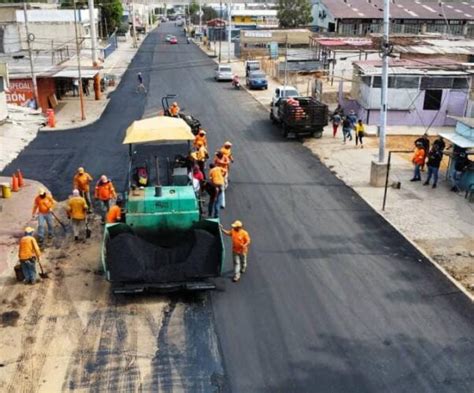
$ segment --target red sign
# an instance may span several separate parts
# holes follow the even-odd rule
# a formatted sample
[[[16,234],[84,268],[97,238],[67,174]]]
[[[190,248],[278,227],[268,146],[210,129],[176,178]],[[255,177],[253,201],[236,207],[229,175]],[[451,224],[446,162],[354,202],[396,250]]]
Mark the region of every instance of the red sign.
[[[10,81],[9,86],[6,92],[6,97],[7,103],[21,105],[19,106],[24,106],[28,100],[33,99],[33,88],[31,79],[14,79]]]

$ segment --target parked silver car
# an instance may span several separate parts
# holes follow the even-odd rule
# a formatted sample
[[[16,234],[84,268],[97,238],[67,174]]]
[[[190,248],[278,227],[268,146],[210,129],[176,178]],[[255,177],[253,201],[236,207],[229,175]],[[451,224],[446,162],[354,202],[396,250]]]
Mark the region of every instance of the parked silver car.
[[[218,81],[230,81],[234,78],[233,77],[232,69],[230,65],[218,65],[215,71],[215,80]]]

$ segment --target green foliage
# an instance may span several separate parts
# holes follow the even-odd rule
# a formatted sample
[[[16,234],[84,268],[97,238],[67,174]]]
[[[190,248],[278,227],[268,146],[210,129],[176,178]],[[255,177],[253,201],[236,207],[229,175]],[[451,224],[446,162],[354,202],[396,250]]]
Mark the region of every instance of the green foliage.
[[[208,21],[214,19],[218,17],[218,14],[216,10],[211,7],[205,6],[206,7],[202,7],[203,15],[202,20],[207,22]]]
[[[107,26],[108,32],[113,32],[116,28],[120,30],[124,30],[125,26],[122,26],[123,7],[120,0],[101,0],[95,2],[95,7],[100,9],[101,20],[100,22],[103,26]],[[88,0],[76,0],[76,9],[88,9]],[[73,0],[61,0],[61,8],[66,8],[70,9],[74,7]]]
[[[309,0],[278,0],[278,15],[280,27],[287,28],[295,28],[301,26],[307,26],[312,20],[311,12],[312,8],[311,4]]]
[[[194,15],[199,12],[199,4],[194,0],[193,0],[189,6],[189,12],[190,16]]]

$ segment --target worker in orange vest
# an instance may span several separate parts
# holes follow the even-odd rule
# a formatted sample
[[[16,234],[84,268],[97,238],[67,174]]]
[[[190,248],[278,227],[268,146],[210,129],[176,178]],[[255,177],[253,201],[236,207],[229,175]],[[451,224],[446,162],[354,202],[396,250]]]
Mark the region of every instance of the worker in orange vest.
[[[86,201],[88,207],[88,211],[90,214],[92,206],[90,194],[90,184],[93,179],[91,175],[85,171],[83,167],[79,167],[74,177],[73,182],[73,189],[79,190],[80,194]]]
[[[106,222],[108,224],[120,222],[122,218],[122,207],[123,203],[121,199],[117,199],[115,205],[111,206],[108,212],[107,211]]]
[[[193,145],[196,149],[198,149],[202,146],[206,147],[207,149],[207,142],[206,131],[202,130],[204,129],[199,129],[199,131],[194,140]]]
[[[226,142],[225,142],[223,146],[220,150],[230,161],[232,163],[234,162],[232,154],[232,143],[228,141]]]
[[[52,211],[56,203],[51,194],[47,194],[46,189],[40,188],[37,196],[34,201],[33,211],[32,212],[32,217],[38,219],[38,238],[40,245],[44,242],[45,228],[43,227],[47,226],[48,230],[48,238],[51,239],[54,234],[54,229]]]
[[[178,117],[180,110],[180,109],[177,102],[173,102],[169,109],[170,115],[174,117]]]
[[[209,208],[208,213],[210,217],[218,218],[220,210],[222,206],[224,195],[225,180],[224,176],[224,172],[222,168],[217,166],[213,162],[209,166],[209,184],[213,190],[209,203]]]
[[[233,282],[238,282],[240,279],[241,273],[245,273],[247,266],[247,260],[248,250],[251,240],[248,232],[243,229],[243,225],[241,221],[237,220],[232,225],[232,230],[226,230],[221,226],[223,233],[232,238],[232,251],[234,267],[234,271]]]
[[[72,197],[70,197],[67,203],[67,215],[71,220],[74,238],[75,242],[79,240],[79,236],[81,232],[85,232],[86,224],[85,226],[88,207],[85,198],[81,197],[79,190],[75,189],[73,191]]]
[[[111,204],[111,201],[117,197],[116,194],[115,189],[111,181],[107,177],[106,175],[102,175],[99,180],[96,184],[95,191],[95,197],[100,203],[100,213],[102,221],[102,224],[105,224],[105,218]]]
[[[414,153],[412,158],[412,162],[414,165],[414,176],[410,181],[414,182],[417,181],[421,181],[421,167],[424,165],[426,156],[425,155],[425,151],[421,143],[419,141],[416,145]]]
[[[41,253],[40,249],[36,240],[33,236],[34,229],[30,227],[26,227],[24,231],[24,236],[20,239],[18,256],[21,266],[24,277],[24,284],[34,284],[36,280],[36,261],[39,260]]]
[[[228,178],[230,162],[229,158],[222,153],[222,151],[219,151],[215,153],[214,162],[214,164],[218,167],[222,168],[223,175],[224,175],[225,184],[224,184],[226,189],[227,188],[228,182]]]

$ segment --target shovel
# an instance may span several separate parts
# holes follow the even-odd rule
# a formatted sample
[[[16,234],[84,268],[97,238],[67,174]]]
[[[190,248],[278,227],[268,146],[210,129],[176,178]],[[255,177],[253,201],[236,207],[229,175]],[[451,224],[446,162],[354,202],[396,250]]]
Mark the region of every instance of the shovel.
[[[37,259],[40,269],[40,271],[39,276],[43,279],[48,278],[48,273],[45,273],[42,265],[39,258],[38,257],[38,261]]]
[[[89,239],[91,236],[92,231],[91,230],[88,225],[88,221],[87,218],[85,223],[86,225],[86,239]]]
[[[65,233],[66,231],[67,233],[66,226],[63,222],[60,221],[60,220],[57,216],[52,210],[51,213],[52,215],[55,219],[61,226]]]

